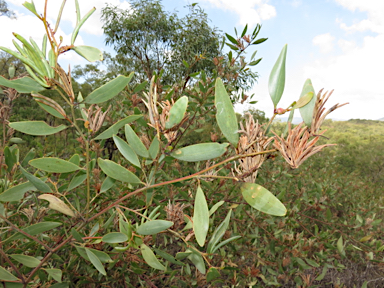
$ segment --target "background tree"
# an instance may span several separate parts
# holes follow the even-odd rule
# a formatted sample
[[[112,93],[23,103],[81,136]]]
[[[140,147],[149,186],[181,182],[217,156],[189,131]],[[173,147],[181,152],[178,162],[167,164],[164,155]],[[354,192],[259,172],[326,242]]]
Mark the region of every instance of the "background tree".
[[[0,0],[0,16],[6,16],[12,18],[16,18],[15,13],[11,10],[8,9],[8,5],[7,4],[4,0]]]
[[[131,1],[131,10],[123,10],[109,5],[103,9],[102,14],[103,26],[107,44],[112,45],[117,53],[115,60],[122,72],[137,71],[139,76],[140,80],[150,80],[154,73],[160,74],[161,69],[165,71],[162,77],[164,83],[173,83],[183,77],[188,82],[187,75],[192,72],[203,70],[209,71],[213,69],[212,58],[219,55],[219,37],[218,30],[209,26],[207,15],[198,5],[189,5],[189,13],[183,18],[179,18],[176,13],[165,12],[160,1],[154,0]],[[193,66],[188,68],[183,64],[183,60]]]

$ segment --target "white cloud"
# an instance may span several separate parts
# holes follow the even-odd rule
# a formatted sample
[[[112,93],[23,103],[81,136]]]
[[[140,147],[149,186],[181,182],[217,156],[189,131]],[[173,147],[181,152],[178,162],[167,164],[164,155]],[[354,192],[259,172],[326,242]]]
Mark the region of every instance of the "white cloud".
[[[356,43],[353,41],[349,41],[344,39],[340,39],[339,41],[338,39],[338,45],[344,53],[350,52],[350,51],[356,47]]]
[[[384,33],[384,1],[380,0],[363,0],[365,1],[357,0],[334,0],[342,6],[352,11],[358,10],[362,12],[367,12],[368,19],[364,19],[360,21],[349,26],[341,20],[340,23],[340,27],[344,30],[352,32],[355,31],[365,31],[369,30],[376,33]]]
[[[384,117],[383,102],[384,93],[382,87],[383,79],[382,67],[384,67],[384,57],[381,55],[384,50],[384,34],[376,37],[366,36],[361,47],[354,46],[350,43],[341,41],[339,44],[349,46],[345,54],[323,60],[318,60],[313,63],[305,66],[303,70],[304,74],[311,78],[315,86],[326,86],[326,89],[335,89],[335,93],[334,100],[341,103],[348,102],[352,103],[343,109],[349,111],[345,114],[349,118],[355,118],[376,119]]]
[[[320,49],[321,53],[327,53],[332,51],[333,49],[333,41],[336,39],[329,33],[325,33],[327,34],[323,34],[315,36],[312,41],[313,45],[318,46]]]
[[[276,16],[276,10],[274,6],[268,4],[268,0],[244,0],[240,1],[226,0],[203,0],[209,2],[218,8],[235,12],[239,17],[239,25],[247,25],[251,26],[255,25],[263,20],[267,20],[272,18]]]

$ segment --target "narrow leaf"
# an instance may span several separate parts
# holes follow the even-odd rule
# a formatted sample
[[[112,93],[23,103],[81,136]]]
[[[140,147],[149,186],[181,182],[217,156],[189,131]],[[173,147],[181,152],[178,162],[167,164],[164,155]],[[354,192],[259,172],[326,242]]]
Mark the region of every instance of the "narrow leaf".
[[[78,4],[76,0],[76,6],[77,20],[77,24],[72,34],[71,41],[71,45],[74,45],[74,43],[77,37],[79,31],[82,26],[89,17],[95,12],[96,8],[94,6],[80,21],[80,10]]]
[[[111,126],[106,130],[96,137],[95,140],[100,140],[109,138],[116,134],[118,134],[119,129],[125,125],[130,123],[142,117],[142,115],[131,115],[117,122]]]
[[[224,234],[228,227],[231,216],[232,209],[231,211],[230,209],[226,217],[214,231],[210,240],[207,247],[207,253],[214,253],[212,252],[215,248],[215,247],[224,235]]]
[[[27,172],[24,168],[20,166],[20,170],[21,170],[23,175],[30,181],[36,188],[38,190],[41,192],[47,193],[51,193],[52,191],[50,187],[43,181],[39,178],[38,178],[31,174]]]
[[[219,157],[225,153],[227,149],[228,143],[218,144],[220,143],[200,143],[202,144],[197,144],[181,148],[174,151],[169,155],[177,159],[190,162],[194,162],[207,160]]]
[[[9,126],[14,129],[20,132],[30,135],[40,136],[51,135],[61,131],[67,128],[68,127],[64,125],[60,125],[56,127],[52,127],[47,124],[46,122],[42,121],[20,121],[22,122],[17,122],[9,123]]]
[[[102,237],[102,241],[108,243],[120,243],[125,242],[128,240],[128,236],[126,234],[119,232],[112,232],[107,234]]]
[[[32,268],[36,267],[40,264],[40,260],[39,260],[34,257],[29,256],[25,255],[17,254],[11,254],[13,255],[8,255],[12,258],[18,262],[28,267]]]
[[[315,91],[313,87],[312,83],[310,79],[307,79],[304,84],[303,87],[300,97],[300,99],[305,97],[308,93],[312,92],[314,96],[313,96],[308,104],[303,107],[300,108],[300,113],[306,126],[310,127],[312,122],[313,111],[316,103],[316,100]]]
[[[82,168],[68,161],[63,160],[63,159],[51,157],[44,157],[42,158],[34,159],[29,162],[30,165],[36,168],[47,172],[56,173],[67,173],[75,171],[76,171]]]
[[[79,186],[84,182],[87,177],[87,175],[85,173],[81,172],[78,173],[83,173],[75,176],[71,181],[67,189],[67,191],[69,191]]]
[[[22,229],[25,232],[33,236],[37,235],[58,227],[62,225],[62,223],[56,222],[52,222],[48,221],[46,222],[42,222],[35,224],[32,225]],[[17,233],[9,237],[3,242],[16,240],[26,238],[25,234]]]
[[[238,143],[239,139],[237,118],[234,110],[232,102],[229,96],[221,79],[217,78],[215,85],[215,104],[217,112],[216,113],[216,119],[221,131],[229,142],[236,147]]]
[[[16,281],[21,280],[19,279],[2,267],[0,265],[0,280],[7,281]]]
[[[135,184],[142,184],[142,183],[138,177],[134,174],[125,168],[118,164],[110,160],[104,160],[100,158],[99,157],[98,162],[98,163],[103,172],[108,176],[114,179],[124,182]]]
[[[114,184],[116,180],[110,177],[106,177],[102,184],[100,191],[100,193],[106,192],[108,190],[112,187],[113,187]]]
[[[24,77],[13,80],[8,80],[1,76],[0,77],[0,85],[3,86],[12,88],[16,90],[20,93],[26,93],[39,92],[45,90],[45,88],[43,87],[34,80],[28,77]]]
[[[200,186],[198,186],[195,199],[194,208],[193,224],[193,228],[197,242],[202,247],[204,246],[209,227],[209,214],[208,207],[205,196]]]
[[[148,82],[149,81],[145,81],[139,84],[135,87],[133,92],[136,93],[140,92],[141,91],[147,86]]]
[[[213,206],[211,208],[209,211],[209,216],[213,215],[217,210],[217,209],[225,203],[225,201],[220,201]]]
[[[114,134],[113,139],[115,144],[119,151],[124,157],[126,159],[132,164],[136,166],[137,167],[141,168],[140,162],[136,154],[132,148],[122,139],[119,137],[115,135]]]
[[[301,108],[308,104],[312,99],[314,95],[314,93],[312,92],[308,92],[308,93],[301,97],[292,108],[293,109]]]
[[[34,4],[33,1],[31,3],[26,1],[26,3],[25,1],[22,5],[34,14],[39,18],[40,18],[40,17],[37,12]]]
[[[157,255],[163,258],[171,263],[183,266],[185,266],[186,265],[182,262],[177,260],[171,255],[167,253],[162,250],[155,248],[153,248]]]
[[[287,211],[284,205],[269,191],[260,185],[253,183],[243,183],[241,186],[241,191],[244,198],[249,205],[258,210],[265,213],[276,216],[285,216]]]
[[[188,104],[188,98],[187,96],[183,96],[176,101],[170,110],[169,113],[168,119],[165,124],[165,129],[169,129],[177,125],[183,120]]]
[[[152,251],[147,245],[143,244],[141,244],[140,247],[141,252],[144,259],[147,264],[153,268],[165,271],[166,269],[159,261],[156,257]]]
[[[87,248],[85,248],[86,253],[90,261],[93,265],[101,274],[106,275],[106,272],[101,262],[95,254]]]
[[[122,91],[130,81],[134,74],[133,72],[127,77],[120,75],[112,80],[100,87],[95,90],[90,94],[88,96],[85,100],[86,103],[92,104],[96,104],[104,102],[112,98]]]
[[[286,61],[287,47],[287,43],[283,48],[273,68],[269,77],[269,81],[268,85],[269,89],[269,93],[275,108],[276,108],[280,100],[284,90],[285,84],[285,67]]]
[[[226,33],[225,34],[228,40],[234,44],[234,45],[238,45],[238,43],[236,39],[230,35]]]
[[[90,62],[98,61],[102,61],[103,59],[103,53],[98,49],[94,47],[82,45],[83,46],[76,46],[70,49],[73,50],[78,54]]]
[[[192,253],[187,257],[196,267],[199,271],[200,273],[205,274],[206,272],[206,267],[204,261],[204,260],[200,254],[198,252],[192,251]]]
[[[48,269],[46,268],[45,270],[43,267],[43,271],[44,269],[48,274],[50,276],[55,280],[60,283],[61,283],[62,279],[62,271],[59,269],[52,268]]]
[[[35,186],[30,182],[29,181],[12,187],[0,194],[0,202],[10,202],[17,201],[21,200],[24,196],[25,193],[29,191],[35,191],[37,190]]]
[[[266,41],[268,38],[262,38],[258,39],[251,44],[254,45],[260,44]]]
[[[238,239],[242,237],[238,235],[236,236],[234,236],[227,239],[221,242],[217,245],[213,247],[212,253],[215,253],[216,251],[217,250],[223,246],[230,242]]]
[[[138,227],[136,231],[138,234],[145,235],[153,235],[163,231],[169,228],[174,225],[174,223],[170,221],[162,220],[149,220]]]
[[[247,23],[243,30],[241,34],[241,38],[242,37],[246,34],[248,26],[248,25]]]
[[[151,144],[148,150],[149,154],[152,159],[155,159],[157,156],[160,150],[160,144],[158,139],[156,135],[153,139]]]
[[[125,125],[125,134],[127,141],[131,147],[136,153],[138,155],[145,158],[149,158],[149,153],[145,146],[137,135],[131,127],[130,125]]]

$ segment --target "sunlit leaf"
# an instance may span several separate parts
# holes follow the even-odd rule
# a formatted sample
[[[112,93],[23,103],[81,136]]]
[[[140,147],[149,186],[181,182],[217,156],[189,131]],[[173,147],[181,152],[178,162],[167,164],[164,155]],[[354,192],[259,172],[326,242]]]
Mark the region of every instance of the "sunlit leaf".
[[[68,186],[67,191],[70,191],[75,188],[79,186],[86,180],[87,176],[85,173],[80,172],[78,172],[82,174],[79,174],[72,178],[72,179]]]
[[[241,186],[241,191],[244,198],[249,205],[258,210],[265,213],[276,216],[285,216],[287,211],[284,205],[269,191],[260,185],[253,183],[243,183]]]
[[[46,222],[42,222],[35,224],[29,226],[25,228],[22,228],[23,231],[33,236],[37,235],[58,227],[62,225],[62,223],[56,222],[52,222],[48,221]],[[4,242],[6,242],[20,239],[27,238],[24,234],[18,233],[17,233],[4,240]]]
[[[193,224],[193,228],[195,235],[195,237],[198,243],[201,247],[204,246],[209,227],[209,214],[208,207],[205,196],[200,186],[198,186],[195,199],[194,208]]]
[[[192,249],[192,253],[187,257],[196,267],[200,273],[205,274],[206,272],[206,268],[204,260],[202,256],[197,252],[193,250]]]
[[[171,255],[167,253],[162,250],[155,248],[152,249],[157,253],[155,254],[163,258],[171,263],[183,266],[185,266],[186,265],[182,262],[177,260]]]
[[[269,77],[269,81],[268,85],[269,89],[269,93],[275,108],[276,108],[280,100],[284,90],[285,84],[285,67],[286,61],[287,47],[287,43],[283,48],[273,68]]]
[[[68,161],[63,160],[63,159],[51,157],[44,157],[42,158],[34,159],[29,162],[30,165],[36,168],[47,172],[56,173],[67,173],[75,171],[76,171],[82,168]]]
[[[85,249],[86,253],[89,259],[89,260],[93,265],[101,274],[106,275],[106,272],[100,260],[99,259],[90,249],[86,248]]]
[[[131,127],[130,125],[125,125],[125,133],[126,139],[130,146],[136,153],[138,155],[145,158],[149,158],[149,153],[145,146],[137,135]]]
[[[9,80],[4,78],[5,77],[0,76],[0,85],[3,86],[12,88],[16,90],[20,93],[26,93],[39,92],[45,90],[45,88],[43,87],[38,83],[34,80],[29,77],[24,77],[13,80]]]
[[[157,156],[159,152],[160,148],[160,143],[157,137],[158,136],[155,136],[152,141],[150,146],[148,150],[149,154],[152,159],[155,159]]]
[[[292,108],[293,109],[301,108],[308,104],[312,99],[314,95],[314,93],[312,92],[308,92],[308,93],[302,96],[296,103]]]
[[[28,267],[32,268],[36,267],[42,262],[34,257],[25,255],[17,254],[11,254],[13,255],[8,255],[12,258],[18,262]]]
[[[132,72],[128,77],[121,75],[120,75],[107,83],[96,89],[90,94],[86,97],[85,102],[91,104],[96,104],[101,103],[113,98],[115,96],[123,90],[133,77],[134,73]]]
[[[128,236],[126,234],[119,232],[112,232],[107,234],[102,237],[102,241],[108,243],[120,243],[124,242],[128,240]]]
[[[184,117],[188,104],[188,98],[187,96],[183,96],[177,100],[172,107],[169,112],[168,120],[166,121],[165,126],[166,129],[169,129],[177,125],[181,122]]]
[[[90,62],[99,61],[103,60],[103,52],[98,49],[94,47],[82,45],[83,46],[76,46],[70,49],[73,50],[78,54]]]
[[[316,97],[314,88],[310,79],[307,79],[304,84],[300,97],[300,99],[309,93],[312,92],[314,96],[313,96],[308,104],[303,107],[300,108],[300,113],[303,120],[305,124],[309,127],[311,126],[312,119],[314,107],[315,107],[317,97]]]
[[[19,279],[2,267],[0,265],[0,280],[7,281],[18,281]]]
[[[239,141],[238,126],[237,118],[234,110],[232,102],[229,96],[221,79],[217,78],[215,85],[215,97],[216,115],[216,119],[219,127],[223,134],[230,143],[236,147]]]
[[[20,122],[15,122],[9,123],[9,126],[17,131],[30,135],[40,136],[51,135],[61,131],[67,128],[68,127],[64,125],[60,125],[56,127],[49,126],[46,122],[42,121],[22,121]]]
[[[110,127],[95,138],[97,140],[106,139],[111,137],[114,135],[118,134],[119,129],[125,125],[134,121],[142,117],[142,115],[131,115],[117,122],[111,126]]]
[[[21,200],[24,196],[25,193],[29,191],[35,191],[37,190],[35,186],[30,182],[29,181],[12,187],[0,194],[0,202],[8,202],[17,201]]]
[[[141,168],[140,162],[136,154],[132,148],[122,139],[119,137],[115,135],[114,134],[113,139],[115,144],[119,151],[124,157],[126,159],[132,164],[136,166],[137,167]]]
[[[27,172],[24,168],[20,166],[20,171],[21,169],[22,173],[37,189],[38,190],[45,193],[49,193],[52,192],[51,188],[43,181],[35,176]]]
[[[136,231],[138,234],[145,235],[153,235],[163,231],[169,228],[174,225],[174,223],[170,221],[162,220],[149,220],[138,227]]]
[[[46,268],[44,269],[43,267],[43,271],[44,270],[55,280],[60,283],[61,283],[62,275],[62,271],[60,269],[50,268]]]
[[[213,251],[215,248],[215,247],[222,238],[224,235],[224,234],[228,227],[231,216],[232,209],[231,211],[230,209],[225,219],[221,222],[219,226],[218,225],[212,235],[207,247],[207,253],[213,253]]]
[[[138,177],[130,171],[129,170],[114,162],[110,160],[104,160],[100,158],[99,157],[98,162],[98,163],[103,172],[108,176],[112,178],[120,181],[129,183],[136,184],[142,183]]]
[[[207,160],[219,157],[225,153],[227,149],[228,143],[221,143],[223,144],[215,143],[202,143],[193,145],[192,145],[175,150],[170,155],[176,159],[190,162],[194,162]]]
[[[153,268],[160,270],[166,270],[166,268],[161,264],[152,251],[147,245],[143,244],[140,245],[140,250],[144,259],[147,264]]]

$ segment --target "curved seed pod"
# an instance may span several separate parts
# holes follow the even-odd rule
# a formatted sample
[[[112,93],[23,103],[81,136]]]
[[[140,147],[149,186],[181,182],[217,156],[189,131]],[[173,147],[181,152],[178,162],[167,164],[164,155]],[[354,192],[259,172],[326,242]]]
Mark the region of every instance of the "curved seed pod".
[[[48,111],[49,109],[47,110],[46,107],[42,106],[43,110],[44,109],[49,113],[53,115],[62,119],[66,117],[66,113],[62,107],[55,101],[52,99],[39,94],[36,94],[32,93],[32,95],[36,101],[44,105],[48,106],[53,109],[59,113],[59,115],[55,114],[52,114],[52,111]]]

